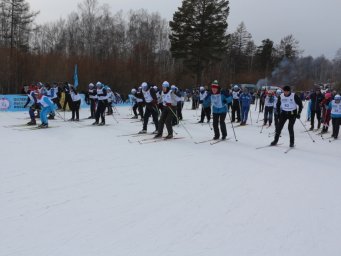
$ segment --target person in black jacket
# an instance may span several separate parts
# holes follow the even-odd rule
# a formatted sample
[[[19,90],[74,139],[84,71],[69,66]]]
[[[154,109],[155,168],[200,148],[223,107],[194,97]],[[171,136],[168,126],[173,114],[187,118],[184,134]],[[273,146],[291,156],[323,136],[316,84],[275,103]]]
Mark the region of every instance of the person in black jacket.
[[[63,90],[65,94],[64,102],[63,107],[64,112],[66,110],[66,106],[67,104],[70,110],[72,107],[72,99],[70,93],[70,87],[68,82],[65,82],[64,85]]]
[[[310,117],[311,125],[310,131],[314,130],[314,126],[315,114],[318,121],[318,125],[317,128],[320,129],[321,123],[321,105],[320,105],[324,97],[321,92],[321,89],[318,87],[316,87],[315,92],[314,92],[310,95],[311,105],[311,113]]]
[[[302,102],[300,98],[297,94],[291,92],[290,86],[284,86],[283,92],[278,99],[276,107],[278,113],[280,113],[278,126],[276,128],[275,137],[273,142],[271,142],[271,146],[277,145],[282,130],[287,120],[289,120],[288,128],[290,136],[290,147],[294,147],[295,138],[294,137],[294,126],[296,119],[300,119],[301,111],[302,113],[303,106]]]

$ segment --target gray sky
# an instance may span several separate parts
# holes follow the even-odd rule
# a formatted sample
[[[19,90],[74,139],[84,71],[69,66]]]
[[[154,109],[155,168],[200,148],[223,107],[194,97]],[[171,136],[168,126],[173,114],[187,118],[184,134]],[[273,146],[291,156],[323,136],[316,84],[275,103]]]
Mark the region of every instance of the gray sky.
[[[315,57],[319,56],[323,54],[330,59],[334,58],[336,52],[341,46],[341,32],[339,27],[341,24],[341,0],[264,0],[230,0],[229,32],[233,32],[239,23],[243,21],[258,46],[263,39],[269,38],[277,43],[286,35],[293,34],[296,39],[300,41],[300,46],[304,51],[303,55],[311,55]],[[106,3],[110,5],[113,13],[120,10],[127,11],[130,9],[138,9],[143,8],[153,12],[157,10],[164,18],[171,19],[173,14],[181,4],[182,0],[98,0],[102,4]],[[72,11],[77,10],[77,4],[82,0],[28,0],[33,10],[41,10],[36,23],[41,23],[49,21],[53,21],[61,17],[65,17]]]

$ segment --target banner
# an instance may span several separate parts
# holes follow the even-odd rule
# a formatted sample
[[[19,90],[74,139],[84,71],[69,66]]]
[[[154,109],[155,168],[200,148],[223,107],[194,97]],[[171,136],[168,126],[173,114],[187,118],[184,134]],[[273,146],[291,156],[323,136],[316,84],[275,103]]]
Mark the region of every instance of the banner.
[[[76,63],[74,73],[74,86],[77,90],[78,84],[79,86],[78,77],[78,66]]]
[[[0,95],[0,111],[16,112],[19,111],[28,111],[28,108],[25,109],[24,106],[27,100],[28,96],[24,95]],[[81,108],[85,108],[89,107],[85,102],[85,96],[84,94],[80,94],[81,98]]]

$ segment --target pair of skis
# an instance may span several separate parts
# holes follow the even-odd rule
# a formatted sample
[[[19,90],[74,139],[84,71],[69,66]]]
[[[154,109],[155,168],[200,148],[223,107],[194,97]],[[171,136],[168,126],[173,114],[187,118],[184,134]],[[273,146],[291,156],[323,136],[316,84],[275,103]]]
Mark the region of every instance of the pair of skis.
[[[273,145],[269,145],[258,147],[257,146],[256,150],[272,147],[276,147],[284,144],[282,142],[281,144]],[[286,154],[288,154],[292,149],[293,151],[294,147],[290,147],[283,152]]]
[[[176,137],[170,138],[163,137],[159,138],[150,138],[139,140],[137,142],[142,145],[145,144],[156,143],[164,141],[170,141],[179,139],[183,139],[186,137]],[[127,140],[131,143],[135,143],[133,142],[129,140]]]
[[[212,139],[206,140],[195,142],[195,144],[199,144],[210,143],[210,145],[214,145],[219,143],[221,142],[225,142],[231,139],[229,138],[224,139],[226,140],[219,139],[221,140],[216,140]]]

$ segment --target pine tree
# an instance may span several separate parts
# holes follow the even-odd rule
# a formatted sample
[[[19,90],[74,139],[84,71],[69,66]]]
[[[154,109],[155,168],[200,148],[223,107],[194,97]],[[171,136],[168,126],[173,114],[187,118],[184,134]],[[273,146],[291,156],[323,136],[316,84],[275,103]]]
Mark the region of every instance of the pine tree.
[[[221,61],[223,55],[226,51],[228,42],[228,37],[226,31],[228,26],[227,22],[227,18],[229,14],[229,1],[225,0],[183,0],[182,5],[173,15],[173,21],[170,22],[171,33],[169,37],[171,42],[171,48],[172,56],[176,59],[182,60],[185,66],[196,76],[197,84],[201,84],[202,80],[202,71],[212,63]]]

